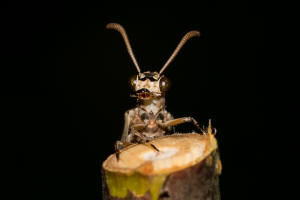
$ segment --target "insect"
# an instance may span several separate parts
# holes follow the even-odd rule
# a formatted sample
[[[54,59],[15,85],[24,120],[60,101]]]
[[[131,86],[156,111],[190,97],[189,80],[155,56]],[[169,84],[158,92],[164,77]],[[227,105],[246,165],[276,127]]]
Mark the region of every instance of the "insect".
[[[165,109],[165,94],[169,87],[168,79],[162,74],[175,57],[186,42],[193,37],[200,36],[200,32],[196,31],[191,31],[185,34],[170,57],[159,72],[150,72],[152,71],[141,72],[140,68],[137,62],[133,52],[126,32],[122,25],[115,23],[109,23],[105,28],[117,30],[122,36],[129,54],[137,70],[138,74],[134,76],[130,79],[130,84],[134,92],[133,97],[137,98],[138,103],[136,107],[125,112],[125,122],[121,140],[115,143],[115,148],[117,160],[119,160],[120,150],[125,147],[133,143],[149,144],[154,150],[159,151],[159,149],[151,143],[151,139],[170,133],[173,126],[188,122],[193,123],[199,131],[201,129],[197,121],[192,117],[183,117],[174,119],[172,115]]]

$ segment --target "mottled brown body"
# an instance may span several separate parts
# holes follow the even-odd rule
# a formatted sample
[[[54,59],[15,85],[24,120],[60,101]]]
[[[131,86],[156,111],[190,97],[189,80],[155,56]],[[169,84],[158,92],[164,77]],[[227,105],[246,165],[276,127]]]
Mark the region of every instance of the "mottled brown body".
[[[146,143],[156,137],[162,136],[169,132],[173,126],[188,122],[194,123],[197,128],[200,129],[199,125],[195,119],[191,117],[186,117],[173,119],[172,115],[165,110],[165,93],[169,86],[167,78],[162,75],[163,72],[171,62],[188,39],[200,35],[199,31],[191,31],[184,35],[173,53],[159,72],[153,72],[147,71],[142,73],[134,55],[125,30],[120,24],[110,23],[107,28],[116,30],[121,33],[127,48],[127,50],[138,72],[138,75],[133,77],[130,81],[132,89],[134,90],[134,95],[131,96],[138,98],[138,103],[137,107],[127,111],[125,114],[125,120],[123,133],[120,141],[117,141],[115,145],[117,159],[119,157],[120,149],[132,143]],[[150,145],[157,151],[159,151],[151,142]]]
[[[115,146],[117,158],[119,159],[119,153],[122,148],[132,143],[146,143],[153,139],[164,135],[170,133],[173,126],[187,122],[191,122],[200,130],[199,124],[194,118],[190,117],[185,117],[174,119],[172,115],[165,109],[165,98],[161,96],[162,97],[152,98],[148,100],[142,100],[137,107],[132,109],[125,112],[125,120],[123,133],[120,141],[116,142]],[[155,146],[150,143],[150,144],[155,150],[159,151]]]
[[[128,137],[126,132],[122,133],[125,135],[121,138],[124,140],[121,142],[128,142],[132,143],[137,142],[142,142],[161,136],[165,135],[169,130],[170,132],[170,127],[164,127],[161,125],[173,119],[172,115],[166,111],[164,101],[164,97],[160,97],[149,102],[144,102],[139,105],[135,108],[128,111],[129,126]]]

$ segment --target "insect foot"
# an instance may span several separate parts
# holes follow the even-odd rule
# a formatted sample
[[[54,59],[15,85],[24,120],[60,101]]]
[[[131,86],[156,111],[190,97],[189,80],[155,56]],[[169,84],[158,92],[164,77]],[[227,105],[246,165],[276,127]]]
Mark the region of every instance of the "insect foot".
[[[185,117],[184,120],[186,122],[192,122],[197,129],[202,132],[202,129],[197,121],[192,117]]]
[[[127,145],[128,147],[131,143],[126,142],[116,141],[115,146],[115,150],[116,158],[119,162],[120,156],[120,152],[121,154],[120,150],[126,147]]]

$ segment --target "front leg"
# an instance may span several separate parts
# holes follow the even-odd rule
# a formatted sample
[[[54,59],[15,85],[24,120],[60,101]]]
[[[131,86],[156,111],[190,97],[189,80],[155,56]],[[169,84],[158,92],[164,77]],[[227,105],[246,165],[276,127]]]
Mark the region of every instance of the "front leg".
[[[116,141],[115,146],[115,151],[117,160],[119,160],[120,152],[120,150],[127,146],[131,144],[130,138],[128,133],[129,129],[130,119],[130,110],[128,111],[126,111],[124,115],[124,125],[123,132],[121,137],[121,141]]]
[[[137,124],[132,124],[131,128],[136,131],[140,131],[146,128],[147,124],[145,123],[135,123]]]
[[[190,117],[181,117],[183,118],[179,118],[170,120],[163,123],[159,123],[157,124],[163,128],[169,128],[176,125],[182,124],[187,122],[191,122],[195,125],[197,129],[202,131],[202,130],[199,125],[199,124],[194,118]]]
[[[121,141],[124,142],[129,140],[127,140],[128,136],[129,126],[130,122],[130,118],[129,113],[131,111],[126,111],[124,114],[124,125],[123,132],[121,137]]]

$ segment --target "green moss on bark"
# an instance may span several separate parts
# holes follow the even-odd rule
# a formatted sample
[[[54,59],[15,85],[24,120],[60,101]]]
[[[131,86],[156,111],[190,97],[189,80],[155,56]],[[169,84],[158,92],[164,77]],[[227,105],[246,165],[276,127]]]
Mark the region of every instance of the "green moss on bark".
[[[117,173],[106,172],[106,179],[108,188],[111,196],[119,197],[120,198],[125,198],[127,195],[130,190],[134,195],[139,196],[143,196],[149,191],[152,198],[152,200],[156,200],[158,199],[160,190],[164,182],[167,175],[152,176],[152,177],[142,175],[138,173],[134,173],[130,175],[123,174]]]

